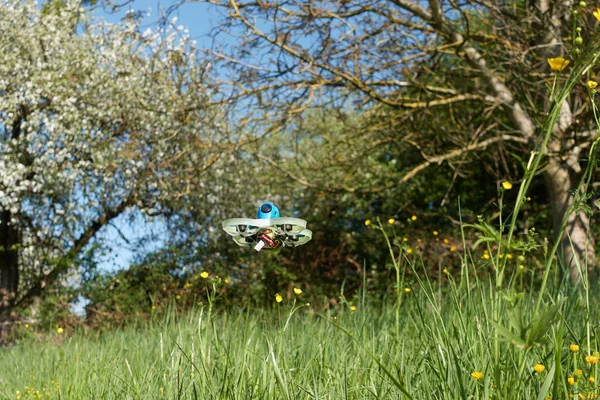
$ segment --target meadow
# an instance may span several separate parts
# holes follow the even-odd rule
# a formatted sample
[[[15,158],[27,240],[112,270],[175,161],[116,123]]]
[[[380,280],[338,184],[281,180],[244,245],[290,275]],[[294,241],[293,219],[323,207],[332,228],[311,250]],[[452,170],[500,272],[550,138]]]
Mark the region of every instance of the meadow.
[[[356,298],[325,311],[318,311],[302,300],[306,293],[296,295],[294,300],[273,301],[273,309],[255,308],[216,311],[205,305],[182,315],[170,310],[161,316],[134,326],[102,333],[61,333],[2,349],[0,360],[0,397],[4,399],[335,399],[539,399],[596,398],[598,394],[597,294],[589,289],[586,279],[579,287],[563,281],[552,281],[545,293],[534,287],[519,291],[518,286],[496,289],[493,275],[486,279],[479,279],[475,269],[478,262],[466,260],[463,270],[452,273],[445,270],[435,279],[420,278],[418,259],[400,264],[401,290],[391,297],[375,302],[364,289]]]

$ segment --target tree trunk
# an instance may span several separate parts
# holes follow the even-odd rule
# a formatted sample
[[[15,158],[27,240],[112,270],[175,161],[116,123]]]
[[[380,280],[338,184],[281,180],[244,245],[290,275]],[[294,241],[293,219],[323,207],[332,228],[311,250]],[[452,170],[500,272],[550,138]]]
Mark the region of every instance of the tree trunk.
[[[19,236],[18,227],[10,223],[11,215],[10,211],[2,210],[0,213],[0,343],[5,340],[10,327],[9,322],[11,318],[11,313],[15,304],[19,282],[19,263],[18,252]]]
[[[555,234],[554,240],[560,241],[558,249],[558,257],[564,268],[569,271],[571,282],[577,282],[580,278],[577,263],[582,269],[587,268],[590,273],[595,265],[594,239],[590,231],[590,221],[588,215],[581,211],[569,215],[565,231],[562,237],[558,237],[561,226],[567,211],[573,201],[573,196],[569,191],[575,189],[581,178],[580,174],[576,174],[565,164],[561,164],[559,159],[550,159],[544,175],[552,209],[552,221]]]

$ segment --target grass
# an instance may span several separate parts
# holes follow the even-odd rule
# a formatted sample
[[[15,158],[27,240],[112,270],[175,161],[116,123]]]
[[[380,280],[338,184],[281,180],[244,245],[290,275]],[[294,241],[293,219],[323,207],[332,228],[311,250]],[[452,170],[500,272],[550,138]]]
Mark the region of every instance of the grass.
[[[597,365],[586,362],[585,357],[598,349],[595,324],[588,330],[588,300],[595,310],[599,300],[569,286],[549,294],[541,312],[535,315],[536,300],[532,291],[494,290],[492,282],[472,279],[470,285],[455,283],[451,275],[443,275],[444,291],[438,290],[438,282],[415,280],[411,291],[402,296],[398,333],[396,298],[375,305],[365,296],[355,312],[344,305],[338,310],[319,315],[305,304],[277,303],[273,310],[252,309],[217,313],[209,317],[207,309],[200,309],[181,316],[168,312],[163,319],[149,324],[91,336],[76,334],[65,339],[57,334],[55,343],[38,341],[0,350],[0,398],[13,399],[136,399],[140,398],[173,399],[262,399],[395,399],[404,398],[425,399],[562,399],[598,393]],[[535,364],[544,364],[544,372],[534,372]],[[575,353],[569,349],[570,344],[579,344],[580,350]],[[471,375],[480,371],[483,376],[478,380]],[[570,376],[578,381],[573,385],[568,383]]]

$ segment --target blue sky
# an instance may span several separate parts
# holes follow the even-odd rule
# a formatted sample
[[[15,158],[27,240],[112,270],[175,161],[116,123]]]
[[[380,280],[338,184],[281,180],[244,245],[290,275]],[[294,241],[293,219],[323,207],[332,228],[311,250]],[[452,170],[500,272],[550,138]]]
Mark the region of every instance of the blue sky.
[[[125,214],[113,221],[113,226],[107,226],[100,232],[101,236],[109,245],[111,252],[100,259],[100,268],[111,271],[128,267],[135,254],[144,253],[160,247],[162,242],[160,238],[166,236],[165,227],[160,222],[152,224],[144,223],[143,218],[136,218],[133,223],[128,222]],[[177,17],[176,26],[182,25],[189,30],[190,36],[196,40],[199,47],[209,47],[211,41],[208,36],[212,28],[216,26],[217,16],[214,10],[209,10],[208,5],[197,3],[189,3],[180,6],[170,17]],[[132,4],[131,9],[150,12],[150,16],[144,20],[144,26],[153,26],[170,6],[180,2],[171,0],[165,1],[159,1],[137,0]],[[96,16],[103,18],[110,22],[118,22],[127,9],[123,9],[119,14],[109,14],[102,11],[96,11]],[[159,238],[140,247],[137,245],[137,241],[150,233]],[[123,240],[123,235],[130,243]]]

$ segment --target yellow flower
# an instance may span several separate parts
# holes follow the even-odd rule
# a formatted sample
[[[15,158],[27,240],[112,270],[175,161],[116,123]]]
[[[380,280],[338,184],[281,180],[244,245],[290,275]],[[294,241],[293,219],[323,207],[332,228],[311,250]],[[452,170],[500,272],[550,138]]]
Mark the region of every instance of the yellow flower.
[[[569,347],[570,351],[574,352],[578,352],[580,348],[580,346],[576,344],[571,344]]]
[[[488,253],[484,253],[486,254],[483,254],[483,258],[487,260],[491,258],[490,257]]]
[[[390,218],[388,221],[389,224],[394,224],[396,220],[394,218]]]
[[[599,21],[600,21],[600,8],[598,8],[592,13],[595,18]]]
[[[538,363],[533,367],[534,371],[538,373],[542,373],[545,369],[545,366],[542,364]]]
[[[365,219],[365,225],[368,226],[371,224],[371,220],[367,219],[366,221]]]
[[[585,357],[585,360],[587,363],[592,365],[597,363],[599,359],[599,357],[594,355],[589,355]]]
[[[61,327],[58,327],[57,330],[58,334],[62,334],[64,331],[65,330]]]
[[[24,325],[24,326],[26,329],[29,328],[30,325],[27,323],[25,324]]]
[[[592,376],[590,376],[588,380],[590,383],[594,383],[595,382],[595,378]]]
[[[418,243],[421,243],[422,241],[419,237],[417,240]]]
[[[182,298],[181,297],[180,295],[176,295],[176,299],[178,300]]]
[[[446,238],[444,239],[443,240],[444,244],[449,244],[449,240]]]
[[[403,290],[407,293],[411,292],[411,289],[407,287],[408,288],[406,288]]]
[[[456,247],[454,246],[453,246],[448,250],[451,252],[455,252],[456,251]]]
[[[512,188],[512,184],[511,183],[507,181],[503,181],[502,183],[502,187],[506,190],[510,190]]]
[[[298,295],[302,294],[302,290],[299,288],[295,288],[293,289],[296,295]]]
[[[229,278],[225,278],[224,281],[225,284],[228,284],[230,282]]]
[[[445,274],[449,274],[449,270],[448,272],[447,268],[444,268],[442,272]]]
[[[163,393],[164,392],[164,388],[162,387],[159,388],[160,393]]]
[[[471,375],[475,380],[479,380],[483,378],[483,373],[479,371],[475,371],[471,373]]]
[[[547,61],[550,67],[553,71],[561,71],[563,70],[569,65],[570,61],[565,59],[562,57],[558,57],[554,58],[551,58],[547,59]]]
[[[575,383],[575,379],[573,377],[569,377],[567,380],[570,385],[574,385]]]
[[[278,303],[282,302],[283,298],[282,297],[278,292],[275,296],[275,299],[277,303]]]
[[[433,231],[433,235],[436,236],[440,233],[437,231]]]
[[[412,221],[416,221],[417,220],[417,216],[415,215],[414,214],[411,218]]]
[[[209,277],[209,273],[205,271],[203,271],[200,275],[203,279],[207,279]]]
[[[354,305],[352,305],[349,307],[350,311],[356,311],[357,307]]]
[[[513,258],[512,254],[509,253],[508,252],[507,257],[509,260]]]
[[[588,88],[590,89],[594,89],[598,86],[598,82],[591,80],[590,79],[587,83]]]
[[[403,240],[403,242],[408,242],[409,239],[406,237],[404,237]]]
[[[413,249],[411,248],[409,248],[406,250],[407,254],[412,254],[413,253]]]

